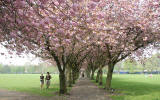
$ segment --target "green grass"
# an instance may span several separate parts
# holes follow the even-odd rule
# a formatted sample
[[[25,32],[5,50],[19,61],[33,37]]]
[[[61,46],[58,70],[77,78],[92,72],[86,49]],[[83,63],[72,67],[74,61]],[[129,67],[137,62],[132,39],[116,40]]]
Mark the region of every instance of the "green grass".
[[[153,75],[152,77],[148,77],[145,75],[113,75],[112,86],[112,88],[118,89],[121,94],[122,95],[112,96],[112,98],[114,100],[160,100],[160,75]],[[103,83],[107,82],[105,81],[106,77],[103,78]]]
[[[118,89],[118,93],[120,90],[121,95],[118,95],[112,96],[113,100],[160,100],[160,75],[153,75],[153,77],[145,77],[145,75],[113,75],[112,86],[112,88]],[[44,89],[44,90],[41,91],[40,88],[39,74],[0,74],[0,87],[1,89],[5,89],[23,92],[27,92],[27,93],[45,96],[53,96],[54,92],[58,92],[59,90],[59,82],[58,75],[52,75],[51,84],[51,86],[49,90]],[[105,83],[105,81],[106,77],[103,78],[103,83]]]
[[[51,75],[52,77],[51,82],[50,89],[46,90],[45,87],[46,89],[45,85],[43,90],[40,90],[40,80],[39,78],[40,74],[0,74],[0,88],[3,89],[18,91],[23,92],[27,92],[27,93],[39,95],[44,96],[53,96],[54,92],[58,92],[59,90],[59,80],[58,75]]]

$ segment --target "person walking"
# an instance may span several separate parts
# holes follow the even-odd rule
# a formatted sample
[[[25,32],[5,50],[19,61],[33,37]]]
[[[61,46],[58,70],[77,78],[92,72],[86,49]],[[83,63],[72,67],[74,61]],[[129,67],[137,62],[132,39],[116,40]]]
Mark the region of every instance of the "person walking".
[[[44,78],[43,74],[41,74],[40,79],[40,85],[41,91],[43,89],[44,83]]]
[[[46,81],[46,89],[49,89],[51,76],[49,72],[48,71],[45,79]]]

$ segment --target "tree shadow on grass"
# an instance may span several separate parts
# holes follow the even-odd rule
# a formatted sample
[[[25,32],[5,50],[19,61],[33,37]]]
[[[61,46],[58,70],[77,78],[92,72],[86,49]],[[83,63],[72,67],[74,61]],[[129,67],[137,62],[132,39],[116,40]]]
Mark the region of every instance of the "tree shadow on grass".
[[[115,78],[112,82],[112,87],[116,89],[119,89],[123,91],[126,91],[128,94],[129,96],[129,94],[134,95],[143,95],[152,93],[156,92],[160,92],[160,87],[159,89],[160,85],[160,84],[154,84],[142,82],[138,82],[128,81],[124,81],[117,78]]]
[[[125,97],[123,96],[133,96],[133,97],[137,96],[150,95],[152,96],[154,94],[159,97],[154,97],[158,100],[160,100],[160,99],[157,99],[160,98],[160,96],[158,95],[156,95],[160,93],[160,84],[155,84],[156,80],[155,82],[154,80],[153,83],[147,81],[148,82],[144,82],[147,80],[142,81],[144,80],[137,81],[137,79],[134,83],[134,80],[128,80],[124,79],[124,80],[121,78],[113,78],[112,83],[112,88],[116,89],[121,94],[116,96],[118,96],[118,99],[115,100],[126,100],[124,99]],[[104,77],[103,80],[103,84],[105,84],[106,80],[105,82],[106,77]],[[157,83],[158,82],[160,81],[157,81]]]

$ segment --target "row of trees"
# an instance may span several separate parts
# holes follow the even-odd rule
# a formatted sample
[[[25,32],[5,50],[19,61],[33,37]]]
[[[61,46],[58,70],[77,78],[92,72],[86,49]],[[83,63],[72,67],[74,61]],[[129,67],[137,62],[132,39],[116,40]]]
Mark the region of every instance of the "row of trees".
[[[99,69],[98,71],[97,81],[101,80],[102,68],[107,65],[108,70],[106,82],[106,89],[110,89],[113,71],[116,64],[127,57],[136,52],[140,56],[142,53],[144,48],[150,45],[158,45],[160,40],[159,27],[160,23],[159,16],[160,9],[158,0],[0,0],[0,43],[11,51],[17,51],[17,54],[27,53],[30,52],[35,55],[57,66],[59,72],[60,88],[60,93],[63,94],[67,92],[67,84],[68,82],[70,87],[75,81],[78,77],[81,69],[86,69],[88,77],[92,73],[91,77],[93,78],[95,70]]]
[[[154,54],[152,56],[149,57],[144,57],[145,59],[139,59],[137,58],[137,59],[134,59],[133,58],[131,59],[131,58],[128,58],[120,62],[119,62],[115,65],[115,70],[114,71],[115,71],[115,73],[119,73],[122,72],[124,74],[126,73],[127,74],[127,73],[139,73],[140,74],[140,73],[146,74],[146,73],[156,73],[156,74],[159,74],[160,71],[160,54],[158,53],[157,54]],[[99,83],[99,85],[102,85],[102,78],[104,73],[106,73],[106,69],[108,71],[108,68],[107,68],[108,66],[105,66],[106,64],[104,64],[103,60],[99,58],[98,59],[95,59],[95,54],[94,57],[92,56],[93,58],[91,58],[92,60],[95,59],[94,61],[90,61],[90,63],[88,65],[86,72],[88,78],[92,79],[92,80],[94,80],[94,76],[95,76],[94,74],[96,73],[96,79],[95,79],[97,83]],[[99,57],[105,58],[103,57],[103,55],[99,55]],[[101,64],[104,64],[104,65],[101,65]],[[142,62],[144,62],[142,63]],[[91,65],[91,64],[93,64]],[[105,60],[104,60],[105,61]],[[88,62],[89,62],[89,61]],[[100,63],[99,62],[100,62]]]
[[[21,66],[9,65],[0,65],[0,74],[8,74],[6,73],[11,74],[36,74],[47,73],[48,72],[57,74],[58,72],[57,68],[52,66],[40,65],[25,65]]]
[[[131,73],[136,72],[140,72],[144,73],[149,72],[153,72],[160,71],[160,57],[159,59],[160,54],[158,53],[156,54],[155,54],[150,57],[145,57],[145,59],[135,60],[127,59],[123,61],[118,63],[115,67],[115,70],[119,72],[123,70],[123,71],[127,71]]]

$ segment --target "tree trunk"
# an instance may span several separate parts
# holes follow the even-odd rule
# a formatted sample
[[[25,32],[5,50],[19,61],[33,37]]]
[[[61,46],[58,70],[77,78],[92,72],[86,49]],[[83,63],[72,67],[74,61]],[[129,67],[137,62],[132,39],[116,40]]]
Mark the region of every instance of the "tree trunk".
[[[59,75],[60,83],[60,94],[65,94],[67,92],[66,83],[66,79],[64,71],[62,71],[62,73],[61,71]]]
[[[69,71],[68,76],[69,74],[68,79],[68,86],[71,87],[72,87],[72,75],[71,68],[69,68]]]
[[[69,81],[69,69],[67,68],[65,72],[66,80],[66,84],[68,87]]]
[[[76,75],[76,81],[79,77],[79,72],[77,72]]]
[[[91,79],[92,80],[94,80],[94,74],[95,70],[92,70]]]
[[[87,70],[86,73],[88,78],[90,78],[91,71],[89,70]]]
[[[102,69],[100,69],[99,76],[99,85],[102,85],[102,77],[103,73]]]
[[[97,73],[96,79],[96,83],[100,82],[99,81],[99,80],[100,68]]]
[[[111,64],[108,64],[108,71],[106,81],[106,85],[105,87],[108,91],[111,87],[111,84],[112,76],[114,68],[114,64],[113,63],[109,63]]]
[[[75,84],[75,73],[73,69],[72,72],[72,84]]]

